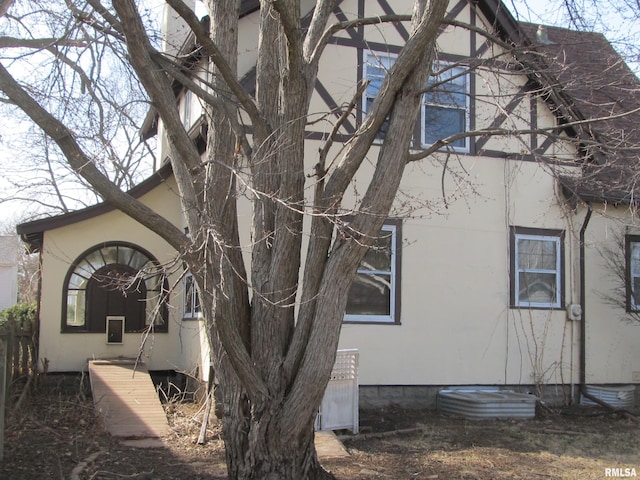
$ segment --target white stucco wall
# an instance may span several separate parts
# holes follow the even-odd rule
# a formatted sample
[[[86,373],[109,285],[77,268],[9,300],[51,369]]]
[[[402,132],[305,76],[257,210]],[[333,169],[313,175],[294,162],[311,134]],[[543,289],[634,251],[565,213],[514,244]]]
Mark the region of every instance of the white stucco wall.
[[[21,246],[16,236],[0,236],[0,310],[4,309],[13,305],[17,302],[18,284],[18,266],[19,250]]]
[[[585,310],[586,342],[586,355],[585,376],[587,383],[640,383],[640,321],[625,312],[624,299],[614,294],[614,288],[624,288],[618,275],[620,267],[624,266],[624,251],[621,244],[627,234],[636,235],[640,234],[640,222],[635,212],[624,206],[619,207],[596,205],[586,231],[586,306]],[[611,253],[621,260],[620,266],[615,266],[605,259]],[[578,219],[584,218],[585,210],[581,209],[576,215]]]
[[[85,369],[87,359],[95,358],[134,357],[142,346],[141,334],[125,333],[123,345],[107,345],[105,333],[61,333],[63,304],[66,300],[63,296],[64,279],[73,262],[89,249],[107,241],[127,242],[142,247],[150,253],[172,273],[169,282],[171,286],[177,285],[170,295],[170,301],[168,333],[155,333],[145,341],[143,358],[151,370],[177,369],[182,371],[201,366],[193,361],[193,352],[199,352],[198,321],[187,323],[182,321],[182,284],[178,281],[179,269],[175,267],[175,253],[167,243],[117,210],[74,224],[45,232],[43,251],[43,278],[41,295],[40,326],[40,358],[48,360],[50,371],[79,371]],[[175,195],[175,186],[171,180],[143,197],[145,203],[159,210],[178,225],[182,224],[179,203]]]

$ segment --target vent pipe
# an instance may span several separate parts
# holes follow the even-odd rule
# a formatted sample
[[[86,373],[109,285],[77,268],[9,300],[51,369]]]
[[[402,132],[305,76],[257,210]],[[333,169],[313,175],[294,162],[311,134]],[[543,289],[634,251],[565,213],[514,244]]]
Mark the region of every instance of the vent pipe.
[[[543,44],[548,45],[553,43],[549,38],[548,34],[548,30],[546,25],[539,25],[537,29],[536,36],[537,42]]]

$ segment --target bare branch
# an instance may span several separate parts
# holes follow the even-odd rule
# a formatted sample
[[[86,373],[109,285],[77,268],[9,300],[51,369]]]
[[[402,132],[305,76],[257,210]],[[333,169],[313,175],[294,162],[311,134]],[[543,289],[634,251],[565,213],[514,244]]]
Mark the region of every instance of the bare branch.
[[[192,91],[201,99],[220,111],[226,112],[226,117],[231,125],[238,140],[247,158],[251,156],[252,150],[243,127],[238,120],[237,111],[234,107],[233,103],[227,99],[223,100],[213,95],[207,90],[199,85],[198,82],[205,84],[206,87],[212,88],[211,84],[206,82],[202,79],[198,79],[196,83],[190,76],[183,72],[184,68],[158,52],[152,54],[152,56],[160,65],[163,65],[168,74],[178,81],[186,88]]]
[[[16,0],[0,0],[0,17],[2,17],[6,15],[8,11],[11,6],[15,1]]]
[[[74,40],[55,38],[29,39],[23,39],[4,36],[0,36],[0,48],[20,48],[41,49],[45,49],[54,46],[72,46],[76,47],[85,46],[87,42],[80,40]]]
[[[315,45],[312,52],[309,56],[309,63],[314,64],[318,62],[326,46],[333,35],[339,31],[355,28],[359,26],[374,25],[385,23],[393,23],[410,21],[412,17],[411,15],[382,15],[384,16],[375,17],[359,18],[344,22],[338,22],[331,25],[322,35]]]
[[[253,100],[247,93],[237,79],[236,75],[229,67],[227,63],[217,47],[211,40],[209,35],[191,9],[186,6],[181,0],[167,0],[167,2],[187,23],[195,35],[198,42],[207,52],[211,61],[215,64],[230,90],[236,97],[251,119],[254,128],[259,135],[262,131],[261,137],[266,138],[271,130],[264,120],[262,115],[258,110]]]
[[[74,139],[72,133],[59,121],[43,108],[20,87],[6,69],[0,63],[0,89],[36,123],[61,149],[76,172],[88,181],[100,194],[103,198],[142,224],[162,234],[167,242],[179,251],[184,241],[184,234],[170,222],[131,196],[123,192],[98,170]]]

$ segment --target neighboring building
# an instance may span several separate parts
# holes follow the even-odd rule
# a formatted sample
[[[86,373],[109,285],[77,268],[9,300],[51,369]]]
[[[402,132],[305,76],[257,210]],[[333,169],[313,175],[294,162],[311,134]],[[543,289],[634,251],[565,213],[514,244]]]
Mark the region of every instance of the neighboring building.
[[[597,124],[566,125],[566,118],[589,119],[637,109],[640,83],[601,35],[517,23],[502,3],[495,0],[451,1],[450,17],[493,32],[503,40],[546,55],[547,70],[538,71],[542,56],[523,53],[521,60],[531,61],[531,70],[516,68],[511,55],[476,31],[450,26],[441,33],[436,75],[430,81],[442,87],[425,95],[414,140],[416,150],[448,135],[479,129],[520,128],[520,136],[483,136],[460,138],[442,152],[408,166],[397,202],[376,249],[367,256],[351,291],[339,347],[359,349],[361,400],[370,404],[400,401],[427,404],[438,386],[471,385],[507,386],[560,397],[581,384],[640,384],[640,326],[624,320],[640,310],[635,294],[640,286],[640,228],[630,174],[637,169],[637,153],[626,147],[635,143],[638,114]],[[17,228],[24,241],[42,253],[40,358],[49,360],[49,371],[85,370],[87,357],[136,356],[141,344],[140,331],[153,321],[156,333],[143,345],[149,369],[187,371],[207,380],[209,360],[196,291],[190,277],[175,266],[176,253],[160,238],[105,203],[78,212],[22,224]],[[362,111],[376,95],[380,79],[409,35],[403,26],[390,25],[364,26],[336,34],[321,64],[311,111],[327,112],[349,101],[360,81],[370,81],[362,99]],[[170,167],[165,165],[131,193],[181,227],[185,226]],[[257,2],[243,2],[240,70],[250,88],[255,59]],[[391,1],[344,0],[337,6],[336,19],[389,14]],[[197,142],[202,120],[199,102],[187,92],[178,94],[182,116]],[[139,271],[147,272],[127,296],[101,286],[102,279]],[[324,124],[309,125],[307,152],[311,165],[326,133]],[[619,149],[592,149],[592,140],[619,135]],[[362,117],[356,115],[345,123],[340,139],[346,140]],[[587,167],[587,157],[599,165],[616,157],[615,168]],[[250,211],[243,214],[243,239],[249,239]],[[149,121],[147,133],[156,133],[164,140],[163,128]],[[406,12],[410,2],[392,2],[397,12]],[[479,67],[467,73],[463,67],[472,58]],[[183,287],[164,296],[164,286],[176,284]],[[159,158],[165,158],[166,142],[161,142]],[[557,127],[554,138],[540,131]],[[619,259],[614,269],[605,258]],[[349,201],[358,202],[355,188]]]
[[[20,244],[18,238],[15,236],[0,236],[0,311],[17,303],[18,287],[18,264]]]

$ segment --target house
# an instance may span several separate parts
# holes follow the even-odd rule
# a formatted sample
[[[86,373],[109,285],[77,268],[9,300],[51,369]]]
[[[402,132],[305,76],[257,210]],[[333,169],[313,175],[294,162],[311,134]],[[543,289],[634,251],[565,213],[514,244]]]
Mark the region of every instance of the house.
[[[444,386],[494,386],[534,392],[553,402],[574,397],[580,385],[637,385],[640,381],[640,328],[633,320],[640,307],[635,295],[640,285],[640,232],[632,175],[636,168],[638,115],[619,115],[640,106],[639,81],[601,35],[518,23],[499,0],[451,0],[448,20],[440,36],[438,56],[413,141],[417,152],[445,137],[481,129],[499,132],[518,130],[519,134],[459,136],[426,159],[409,163],[395,206],[375,248],[366,256],[351,290],[339,346],[360,351],[360,404],[377,405],[399,402],[410,405],[432,405],[436,390]],[[209,375],[209,358],[195,286],[168,243],[105,203],[72,213],[18,225],[18,232],[29,246],[42,254],[40,357],[48,359],[49,371],[81,371],[89,358],[142,356],[151,370],[186,372],[205,381]],[[357,110],[365,111],[408,34],[402,23],[355,27],[335,34],[321,64],[310,112],[340,112],[361,82],[369,81]],[[130,192],[179,226],[185,226],[170,166],[166,164]],[[238,68],[249,91],[255,62],[257,2],[243,2]],[[411,2],[344,0],[335,9],[335,19],[408,12]],[[197,143],[204,129],[200,105],[190,91],[176,93],[183,120]],[[332,124],[319,121],[309,125],[307,150],[310,167]],[[143,271],[136,284],[126,285],[127,296],[103,279]],[[144,132],[160,136],[160,159],[167,150],[163,129],[150,115]],[[347,119],[336,139],[346,142],[362,118],[358,112]],[[249,244],[250,209],[241,209],[244,244]],[[167,14],[168,31],[175,32],[181,23]],[[358,202],[358,190],[352,189],[350,202]],[[205,68],[197,62],[192,68],[204,74]],[[142,334],[151,323],[155,326],[151,335]],[[473,25],[473,30],[460,27],[457,21]],[[167,48],[179,41],[168,35]]]
[[[0,236],[0,310],[13,306],[17,301],[18,265],[18,261],[20,244],[16,236]]]

